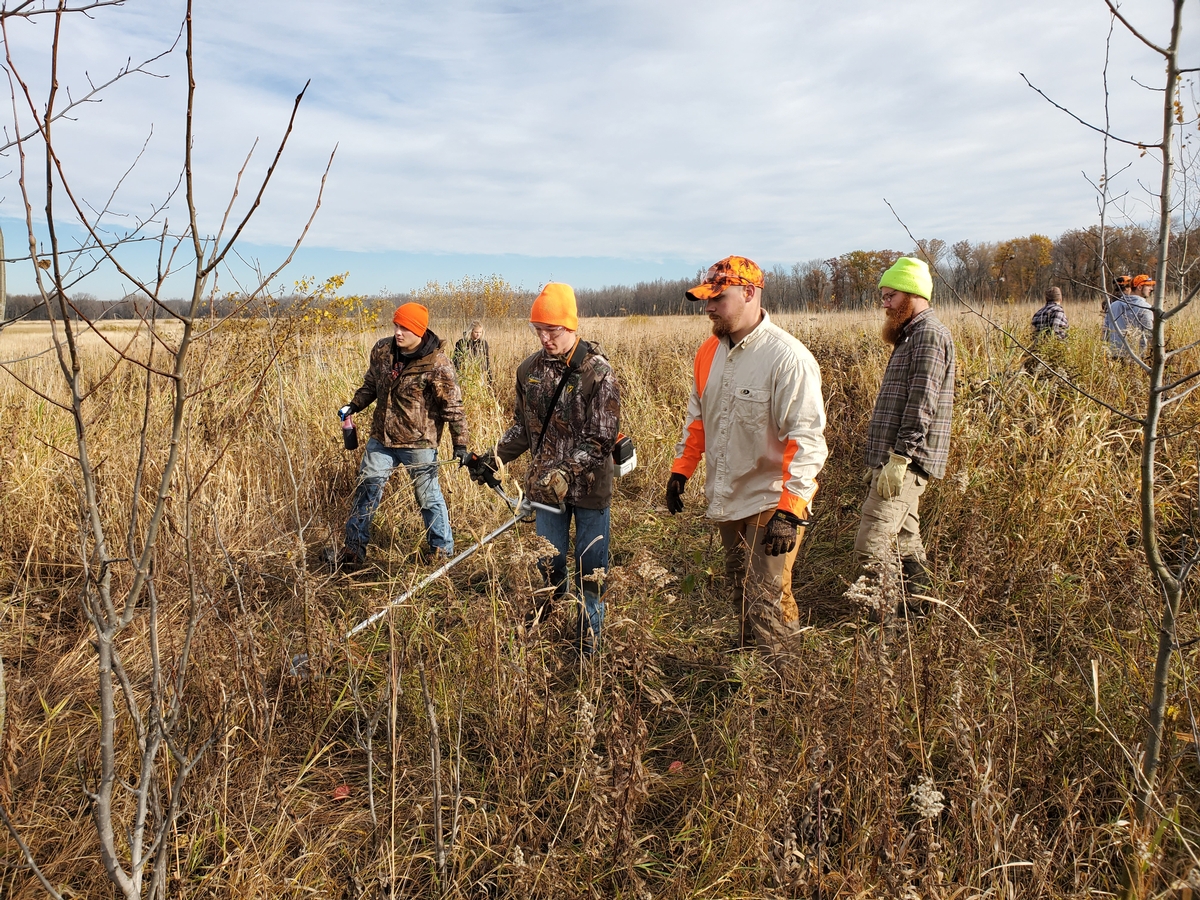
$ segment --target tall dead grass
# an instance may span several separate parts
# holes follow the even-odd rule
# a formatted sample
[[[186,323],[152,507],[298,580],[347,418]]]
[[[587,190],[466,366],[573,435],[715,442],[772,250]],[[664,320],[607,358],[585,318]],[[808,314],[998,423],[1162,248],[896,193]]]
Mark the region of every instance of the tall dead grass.
[[[718,542],[703,519],[698,477],[685,516],[667,517],[660,502],[689,386],[692,355],[707,331],[702,318],[588,320],[581,331],[608,351],[623,387],[623,430],[636,440],[641,468],[617,484],[605,652],[586,664],[563,650],[567,612],[531,635],[520,625],[539,585],[532,529],[523,525],[392,613],[376,631],[346,646],[339,635],[427,572],[416,559],[420,521],[404,478],[393,478],[377,519],[369,575],[354,582],[331,578],[316,561],[343,528],[358,455],[343,452],[334,412],[356,387],[373,334],[311,333],[289,340],[266,381],[254,381],[255,364],[279,350],[262,326],[243,325],[208,344],[194,361],[209,386],[191,406],[185,459],[155,567],[164,621],[184,621],[192,590],[205,606],[186,698],[185,742],[221,736],[189,781],[170,856],[175,897],[1087,897],[1115,890],[1121,861],[1133,847],[1157,892],[1196,874],[1197,760],[1190,715],[1200,624],[1193,602],[1181,623],[1180,671],[1166,772],[1168,825],[1159,836],[1134,832],[1128,807],[1151,670],[1156,599],[1137,548],[1137,429],[1050,378],[1025,371],[1021,352],[969,314],[942,310],[959,350],[952,463],[923,506],[928,547],[943,598],[957,610],[896,633],[865,626],[842,592],[853,573],[863,436],[886,357],[873,316],[780,317],[822,364],[831,457],[793,579],[806,622],[797,663],[775,671],[757,657],[725,653],[732,626]],[[0,398],[12,439],[0,454],[0,645],[7,686],[2,797],[51,881],[72,897],[107,895],[79,779],[90,774],[95,732],[95,664],[79,602],[79,508],[69,419],[6,376]],[[89,424],[108,518],[127,522],[145,376],[126,366],[97,390],[105,401]],[[497,323],[489,331],[496,384],[474,373],[464,383],[474,447],[494,442],[508,422],[515,364],[536,346],[524,325]],[[1140,377],[1105,358],[1092,310],[1073,308],[1073,337],[1055,358],[1062,370],[1119,408],[1136,409]],[[1191,529],[1197,491],[1196,406],[1190,401],[1174,416],[1179,436],[1163,442],[1162,519],[1177,548]],[[505,507],[450,467],[441,479],[461,547],[501,522]],[[35,897],[40,891],[5,834],[0,896]],[[46,354],[13,365],[21,380],[54,396],[56,363]],[[45,348],[44,333],[0,336],[0,359],[15,359]],[[127,670],[148,672],[144,635],[135,628],[121,640]],[[286,677],[289,659],[311,653],[309,678]],[[169,398],[150,397],[151,428],[162,428]],[[111,351],[92,337],[88,362],[99,373]],[[1027,309],[998,311],[1024,334]],[[441,766],[431,769],[430,736],[435,724]],[[1182,322],[1172,340],[1183,345],[1198,327]],[[433,324],[451,342],[462,323]],[[199,561],[189,585],[186,554]]]

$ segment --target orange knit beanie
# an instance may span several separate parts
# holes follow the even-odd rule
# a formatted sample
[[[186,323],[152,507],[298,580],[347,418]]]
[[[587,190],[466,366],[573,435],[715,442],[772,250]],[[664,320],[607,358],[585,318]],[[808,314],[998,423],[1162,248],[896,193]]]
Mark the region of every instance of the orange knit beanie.
[[[429,315],[427,308],[419,304],[411,302],[402,305],[396,309],[393,318],[394,324],[401,326],[419,337],[423,337],[428,327]]]
[[[578,331],[577,303],[573,290],[568,284],[550,282],[546,285],[534,302],[530,314],[530,323],[564,327],[571,331]]]

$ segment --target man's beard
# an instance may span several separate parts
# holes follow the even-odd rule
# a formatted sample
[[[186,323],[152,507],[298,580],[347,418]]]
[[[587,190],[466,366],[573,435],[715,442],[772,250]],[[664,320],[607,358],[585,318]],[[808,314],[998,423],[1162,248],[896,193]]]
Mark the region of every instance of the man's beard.
[[[714,316],[709,316],[712,323],[712,333],[719,338],[728,337],[733,331],[733,325],[728,320]]]
[[[906,295],[897,307],[885,308],[885,320],[881,329],[881,337],[887,345],[895,346],[902,330],[912,317],[913,313],[913,301],[911,296]]]

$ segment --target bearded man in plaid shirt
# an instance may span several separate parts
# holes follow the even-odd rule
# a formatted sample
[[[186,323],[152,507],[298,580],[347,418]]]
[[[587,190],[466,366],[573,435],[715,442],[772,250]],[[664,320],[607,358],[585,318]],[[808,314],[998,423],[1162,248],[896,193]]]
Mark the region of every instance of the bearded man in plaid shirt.
[[[894,565],[898,549],[906,596],[897,609],[897,615],[927,613],[929,600],[936,599],[919,530],[919,501],[930,479],[944,476],[948,456],[954,388],[955,350],[949,330],[935,317],[929,303],[933,285],[927,264],[920,260],[902,256],[881,278],[879,284],[886,317],[881,336],[893,348],[869,426],[865,460],[871,472],[870,488],[864,504],[854,548],[867,569]]]
[[[1068,332],[1068,323],[1065,311],[1061,304],[1061,291],[1057,286],[1049,288],[1046,292],[1044,305],[1035,312],[1032,318],[1032,326],[1035,340],[1051,336],[1062,339],[1066,339]]]

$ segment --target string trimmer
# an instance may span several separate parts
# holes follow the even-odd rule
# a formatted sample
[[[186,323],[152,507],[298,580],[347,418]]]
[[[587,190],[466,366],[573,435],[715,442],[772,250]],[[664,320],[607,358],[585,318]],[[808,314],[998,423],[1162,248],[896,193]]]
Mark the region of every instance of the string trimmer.
[[[504,501],[513,514],[511,518],[470,547],[456,555],[403,594],[387,602],[377,611],[351,628],[343,637],[343,641],[347,641],[380,620],[393,608],[405,602],[422,589],[448,572],[487,544],[504,534],[538,510],[559,514],[565,512],[565,505],[556,507],[536,502],[523,496],[515,500],[505,495],[494,474],[485,481]],[[289,676],[301,676],[309,663],[309,654],[297,654],[290,659]]]

